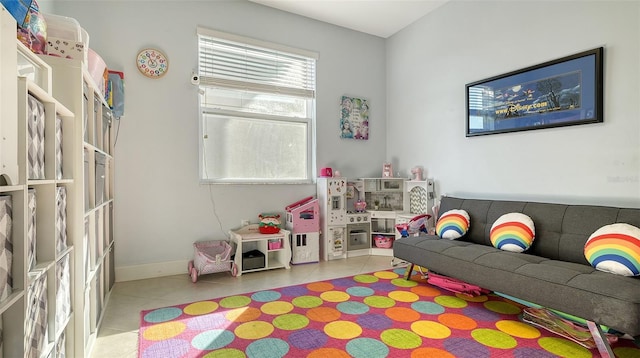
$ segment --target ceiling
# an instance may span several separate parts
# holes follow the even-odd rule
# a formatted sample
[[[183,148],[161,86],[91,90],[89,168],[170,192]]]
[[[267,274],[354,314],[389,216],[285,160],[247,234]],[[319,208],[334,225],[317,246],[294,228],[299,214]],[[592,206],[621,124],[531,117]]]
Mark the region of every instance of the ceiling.
[[[387,38],[444,4],[447,0],[248,0],[250,1],[307,17],[380,37]]]

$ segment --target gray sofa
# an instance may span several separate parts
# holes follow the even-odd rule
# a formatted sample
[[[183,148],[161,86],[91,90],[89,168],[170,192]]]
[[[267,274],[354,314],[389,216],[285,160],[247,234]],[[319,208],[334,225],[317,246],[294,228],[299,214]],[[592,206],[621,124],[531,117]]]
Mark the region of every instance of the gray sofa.
[[[451,209],[462,209],[468,212],[470,219],[470,229],[462,238],[455,240],[440,239],[436,236],[424,235],[396,240],[393,247],[394,257],[445,275],[500,293],[583,318],[633,336],[640,336],[640,278],[622,276],[595,270],[584,257],[584,244],[591,234],[602,226],[614,223],[626,223],[640,228],[640,209],[514,201],[466,199],[451,197],[442,197],[439,213],[443,213]],[[531,217],[535,225],[535,241],[529,249],[522,253],[503,251],[493,247],[489,238],[489,232],[494,221],[502,215],[510,212],[521,212]]]

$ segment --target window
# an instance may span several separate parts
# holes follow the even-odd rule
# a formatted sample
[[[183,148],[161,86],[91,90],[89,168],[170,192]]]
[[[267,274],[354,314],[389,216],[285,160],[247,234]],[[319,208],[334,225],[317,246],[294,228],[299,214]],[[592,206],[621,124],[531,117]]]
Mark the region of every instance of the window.
[[[315,83],[317,55],[310,52],[198,27],[199,50],[199,104],[201,119],[200,158],[201,181],[215,183],[310,183],[315,165]]]

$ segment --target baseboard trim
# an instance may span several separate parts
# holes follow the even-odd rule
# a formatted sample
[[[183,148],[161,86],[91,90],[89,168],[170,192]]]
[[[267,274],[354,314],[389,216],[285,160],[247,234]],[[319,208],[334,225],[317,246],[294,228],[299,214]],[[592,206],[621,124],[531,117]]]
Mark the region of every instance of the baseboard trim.
[[[188,260],[179,260],[177,261],[173,261],[139,265],[135,265],[115,268],[116,282],[120,282],[137,280],[182,274],[187,275]]]

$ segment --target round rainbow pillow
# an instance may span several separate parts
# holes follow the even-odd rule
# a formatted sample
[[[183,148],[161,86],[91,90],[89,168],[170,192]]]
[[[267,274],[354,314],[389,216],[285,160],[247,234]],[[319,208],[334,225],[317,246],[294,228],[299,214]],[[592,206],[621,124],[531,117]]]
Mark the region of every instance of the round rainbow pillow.
[[[590,264],[598,270],[626,276],[640,276],[640,229],[631,225],[623,223],[617,223],[604,226],[597,230],[590,236],[585,245],[584,250],[585,257]]]
[[[454,209],[446,212],[441,215],[436,224],[436,234],[441,238],[453,240],[462,237],[468,230],[470,226],[470,218],[468,214],[465,210]]]
[[[514,252],[522,252],[528,249],[532,244],[535,238],[535,228],[532,219],[527,215],[520,213],[509,213],[501,216],[495,221],[491,228],[490,235],[490,240],[493,246],[502,250]]]

